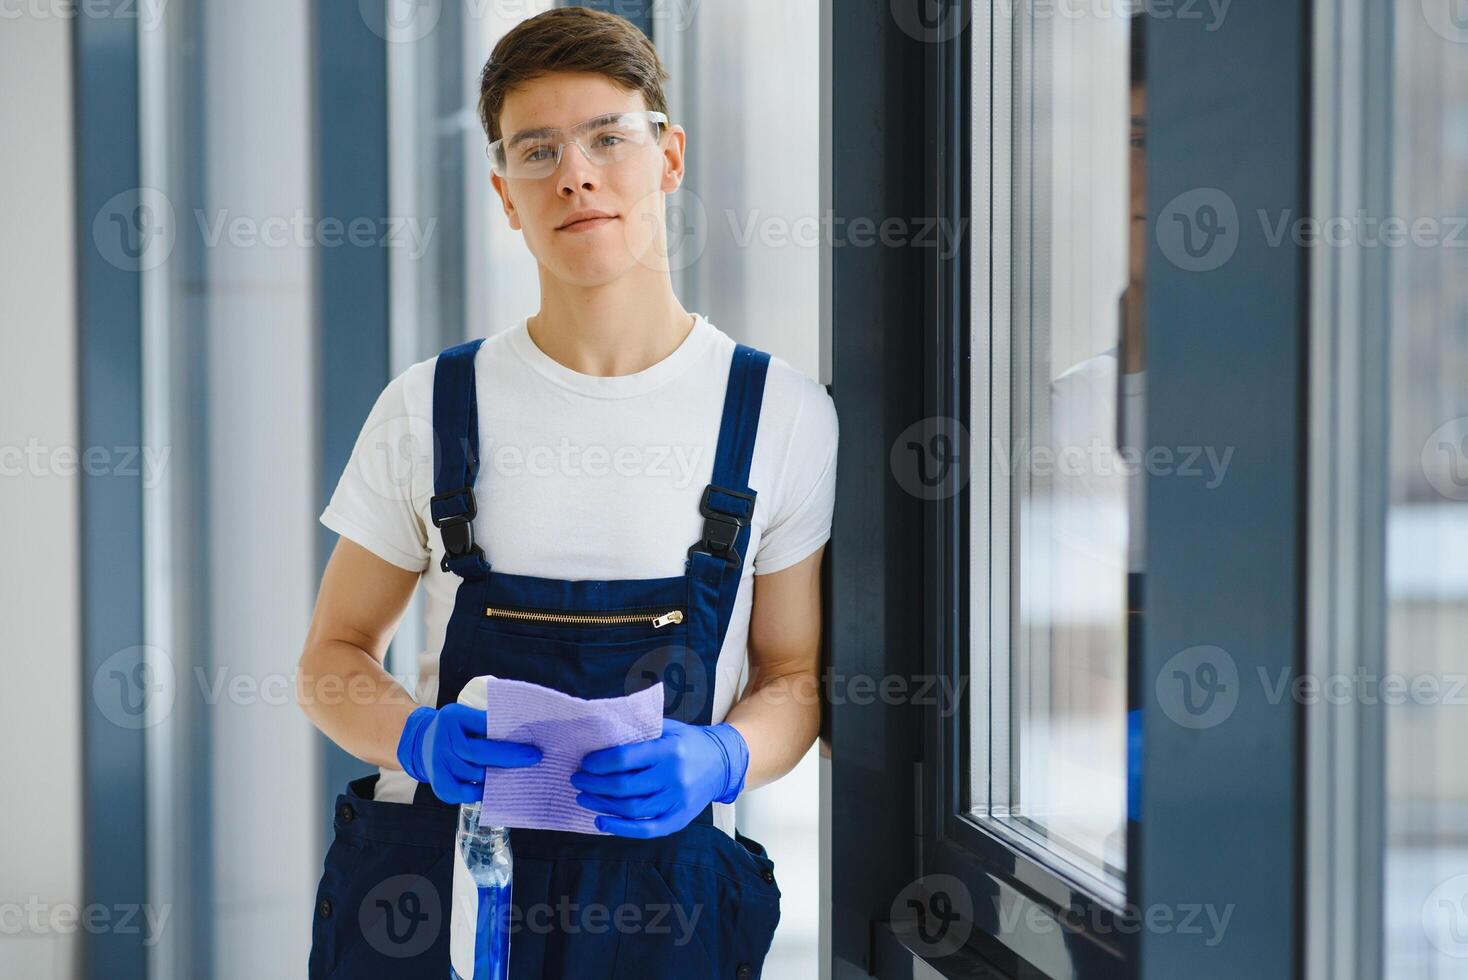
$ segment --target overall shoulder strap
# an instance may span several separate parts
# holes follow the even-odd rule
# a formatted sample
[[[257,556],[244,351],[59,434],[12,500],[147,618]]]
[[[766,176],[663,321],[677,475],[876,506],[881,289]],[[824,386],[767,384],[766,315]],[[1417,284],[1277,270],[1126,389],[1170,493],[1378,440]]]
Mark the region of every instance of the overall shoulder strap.
[[[701,539],[688,549],[691,572],[718,590],[716,632],[711,640],[714,656],[722,642],[732,612],[750,534],[750,524],[757,494],[748,484],[770,354],[737,343],[730,368],[711,481],[705,488],[699,506],[705,522]]]
[[[464,578],[481,578],[489,572],[489,566],[480,548],[474,541],[472,522],[477,512],[474,489],[479,463],[478,415],[474,360],[484,338],[478,338],[446,349],[437,357],[433,390],[434,472],[434,494],[430,503],[431,520],[442,536],[446,552],[440,567]]]

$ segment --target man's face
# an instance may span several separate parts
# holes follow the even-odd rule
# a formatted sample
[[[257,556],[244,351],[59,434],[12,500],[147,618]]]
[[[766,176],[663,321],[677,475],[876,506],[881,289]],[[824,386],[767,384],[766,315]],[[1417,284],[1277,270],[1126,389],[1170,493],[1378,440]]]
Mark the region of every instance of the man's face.
[[[491,177],[513,229],[521,230],[529,250],[557,279],[586,287],[613,281],[640,266],[652,269],[665,269],[664,195],[677,189],[683,174],[684,131],[678,125],[669,125],[656,143],[642,148],[621,160],[604,166],[594,165],[578,147],[567,144],[557,170],[541,179]],[[553,127],[568,130],[580,122],[609,112],[647,110],[641,91],[627,91],[605,76],[591,73],[551,73],[519,85],[506,96],[499,118],[501,134],[507,138],[523,130]],[[568,224],[575,213],[588,210],[606,212],[611,218]]]
[[[1133,83],[1130,88],[1129,106],[1130,110],[1129,164],[1129,207],[1130,215],[1129,230],[1129,275],[1131,280],[1139,286],[1143,278],[1148,227],[1146,209],[1146,86],[1140,83]]]

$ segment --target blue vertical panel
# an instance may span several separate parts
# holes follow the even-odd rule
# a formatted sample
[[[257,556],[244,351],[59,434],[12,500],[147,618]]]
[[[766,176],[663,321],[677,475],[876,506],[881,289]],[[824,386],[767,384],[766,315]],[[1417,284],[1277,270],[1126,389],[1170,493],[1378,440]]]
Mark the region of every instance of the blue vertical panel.
[[[315,151],[318,214],[348,227],[354,218],[382,222],[388,215],[387,29],[385,0],[314,5]],[[388,252],[379,244],[317,249],[318,384],[319,465],[316,513],[323,509],[348,461],[354,442],[378,395],[390,378]],[[323,757],[320,818],[324,833],[322,854],[332,831],[332,803],[347,781],[374,770],[320,735]],[[335,533],[318,525],[319,567],[323,569],[337,538]]]
[[[434,246],[427,255],[437,254],[436,278],[427,281],[427,288],[436,290],[437,323],[424,319],[413,324],[421,356],[428,356],[468,338],[466,245],[468,213],[466,198],[466,140],[471,144],[487,172],[486,137],[477,122],[473,126],[438,125],[433,166],[435,172],[436,210],[420,219],[432,222]],[[454,2],[443,7],[431,42],[433,59],[433,106],[441,123],[455,117],[465,108],[464,81],[466,67],[463,40],[465,5]],[[476,78],[483,61],[477,59],[471,67]]]
[[[559,0],[558,6],[578,6],[610,12],[621,16],[637,26],[651,40],[653,33],[652,0]]]
[[[141,271],[158,241],[160,215],[140,192],[137,21],[126,0],[103,0],[88,7],[88,16],[73,18],[77,274],[78,448],[143,446],[141,370]],[[140,914],[147,900],[146,742],[141,717],[153,688],[137,652],[144,639],[142,468],[91,475],[82,466],[77,473],[80,487],[81,689],[83,736],[83,907],[96,903],[119,915],[130,906]],[[147,972],[146,928],[132,932],[79,930],[83,977],[142,978]]]
[[[1265,979],[1297,976],[1300,950],[1300,707],[1276,685],[1299,674],[1303,658],[1305,403],[1307,262],[1305,252],[1278,228],[1307,214],[1309,24],[1306,0],[1274,0],[1268,3],[1237,3],[1190,17],[1154,15],[1148,26],[1148,150],[1147,443],[1173,451],[1173,467],[1149,468],[1146,479],[1147,595],[1141,670],[1144,742],[1140,834],[1129,899],[1155,917],[1139,934],[1141,978]],[[1180,469],[1186,446],[1233,454],[1221,480],[1201,479]],[[1182,918],[1195,907],[1229,919],[1221,932],[1202,918],[1185,931]]]

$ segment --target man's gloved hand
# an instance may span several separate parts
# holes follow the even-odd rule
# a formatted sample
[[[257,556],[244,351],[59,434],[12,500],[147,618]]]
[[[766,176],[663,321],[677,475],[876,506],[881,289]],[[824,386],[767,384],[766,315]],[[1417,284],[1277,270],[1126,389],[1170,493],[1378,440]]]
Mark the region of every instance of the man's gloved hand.
[[[399,739],[396,756],[404,771],[418,781],[429,783],[437,797],[447,803],[468,803],[481,800],[486,767],[493,766],[509,768],[533,765],[543,758],[540,749],[528,743],[488,739],[485,710],[454,703],[439,709],[422,705],[409,715]]]
[[[647,838],[666,835],[684,827],[712,801],[731,803],[742,789],[749,764],[748,747],[742,735],[729,723],[710,726],[692,725],[670,718],[663,718],[663,735],[655,739],[589,752],[569,781],[581,792],[576,799],[584,808],[610,815],[596,817],[597,829],[623,836]]]

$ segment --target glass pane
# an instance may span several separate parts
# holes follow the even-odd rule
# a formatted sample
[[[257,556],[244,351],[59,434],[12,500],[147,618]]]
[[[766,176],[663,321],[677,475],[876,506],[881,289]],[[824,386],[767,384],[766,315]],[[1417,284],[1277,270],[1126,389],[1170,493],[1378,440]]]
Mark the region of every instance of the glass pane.
[[[1390,491],[1387,520],[1387,676],[1398,675],[1406,685],[1393,697],[1383,681],[1387,752],[1387,817],[1385,975],[1392,977],[1460,977],[1468,961],[1468,769],[1462,765],[1462,746],[1468,743],[1464,647],[1468,629],[1468,323],[1468,239],[1462,225],[1468,209],[1468,18],[1451,19],[1451,1],[1435,15],[1413,0],[1396,3],[1392,142],[1392,214],[1404,218],[1402,245],[1390,249]]]
[[[996,65],[1012,92],[1007,135],[996,133],[995,198],[1008,197],[1008,220],[994,220],[993,419],[991,532],[1004,543],[988,556],[989,615],[1006,621],[988,637],[976,635],[976,663],[990,683],[987,715],[973,719],[971,806],[976,815],[992,817],[1079,869],[1120,888],[1126,821],[1126,665],[1128,574],[1140,574],[1141,541],[1130,532],[1141,503],[1136,466],[1143,395],[1141,297],[1145,215],[1141,213],[1143,87],[1139,61],[1130,65],[1131,19],[1104,11],[1058,17],[1051,6],[1019,4],[1010,25],[1012,65]],[[985,529],[976,525],[973,541],[986,541]],[[996,76],[996,99],[1007,86]],[[989,322],[975,311],[975,329]]]

